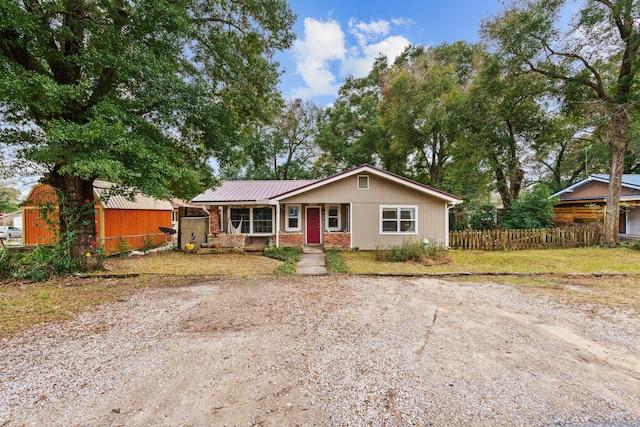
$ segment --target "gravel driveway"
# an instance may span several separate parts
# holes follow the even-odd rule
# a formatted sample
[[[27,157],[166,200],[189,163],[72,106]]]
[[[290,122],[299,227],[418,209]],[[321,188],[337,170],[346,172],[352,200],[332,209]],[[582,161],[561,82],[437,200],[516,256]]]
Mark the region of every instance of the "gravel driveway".
[[[511,285],[455,283],[429,279],[344,277],[273,278],[269,277],[195,282],[187,287],[144,290],[129,299],[100,307],[66,323],[39,327],[0,343],[0,425],[85,426],[215,425],[321,425],[432,426],[640,425],[640,315],[636,312],[594,307],[574,307],[520,292]]]

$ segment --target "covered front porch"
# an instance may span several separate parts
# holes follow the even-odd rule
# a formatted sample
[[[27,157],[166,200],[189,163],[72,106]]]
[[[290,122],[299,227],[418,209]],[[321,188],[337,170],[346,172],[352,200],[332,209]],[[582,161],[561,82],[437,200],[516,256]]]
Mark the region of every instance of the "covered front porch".
[[[337,248],[348,248],[352,247],[351,232],[351,204],[282,204],[258,203],[254,204],[215,206],[209,206],[209,233],[207,242],[210,247],[215,244],[225,248],[231,247],[244,250],[261,250],[270,245],[278,247],[283,246]]]

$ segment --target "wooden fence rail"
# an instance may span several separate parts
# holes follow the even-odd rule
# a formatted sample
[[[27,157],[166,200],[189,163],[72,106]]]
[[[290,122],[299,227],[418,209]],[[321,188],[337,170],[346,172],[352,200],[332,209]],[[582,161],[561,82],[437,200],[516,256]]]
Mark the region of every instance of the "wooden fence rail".
[[[508,230],[485,230],[481,231],[469,230],[453,231],[449,233],[449,245],[451,249],[472,250],[512,250],[585,247],[600,244],[602,235],[602,227],[598,222],[588,224],[581,224],[555,228],[543,229]]]

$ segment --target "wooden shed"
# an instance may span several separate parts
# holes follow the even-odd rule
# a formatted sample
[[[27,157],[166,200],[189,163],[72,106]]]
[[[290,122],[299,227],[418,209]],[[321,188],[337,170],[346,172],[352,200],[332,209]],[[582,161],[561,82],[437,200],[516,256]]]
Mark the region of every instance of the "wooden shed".
[[[171,227],[173,207],[169,201],[163,201],[137,193],[132,199],[119,195],[112,195],[105,197],[115,184],[97,180],[93,182],[95,204],[96,240],[106,253],[115,253],[130,249],[138,249],[150,245],[159,245],[164,243],[164,235],[159,230],[160,226]],[[57,215],[56,194],[52,187],[46,184],[39,184],[34,187],[27,197],[23,211],[23,242],[27,245],[34,245],[51,244],[57,237],[55,226]],[[47,214],[49,219],[44,221]]]

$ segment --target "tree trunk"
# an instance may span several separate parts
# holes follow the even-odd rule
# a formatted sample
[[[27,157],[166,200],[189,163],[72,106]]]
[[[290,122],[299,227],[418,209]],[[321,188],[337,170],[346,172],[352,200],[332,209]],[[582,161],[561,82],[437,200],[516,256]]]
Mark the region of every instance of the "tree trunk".
[[[95,205],[93,191],[93,183],[68,174],[62,175],[52,172],[48,179],[49,183],[57,190],[59,210],[59,239],[63,246],[68,243],[68,250],[71,258],[76,264],[77,269],[84,272],[100,269],[101,264],[97,251],[99,246],[96,240]]]
[[[604,238],[603,245],[611,247],[615,247],[619,241],[619,215],[622,177],[624,170],[624,157],[627,146],[626,134],[628,125],[628,116],[624,106],[615,106],[611,117],[609,133],[610,165],[610,173],[604,225]]]

